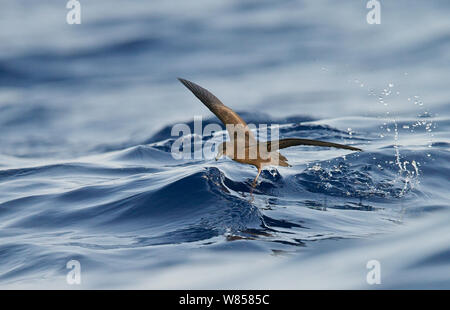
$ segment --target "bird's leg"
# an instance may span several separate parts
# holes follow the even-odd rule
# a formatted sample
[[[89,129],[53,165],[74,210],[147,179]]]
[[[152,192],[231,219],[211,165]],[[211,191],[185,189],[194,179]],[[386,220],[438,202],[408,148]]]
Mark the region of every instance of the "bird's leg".
[[[255,188],[257,183],[257,180],[260,175],[262,171],[262,169],[260,168],[258,168],[258,173],[254,180],[252,184],[252,187]]]

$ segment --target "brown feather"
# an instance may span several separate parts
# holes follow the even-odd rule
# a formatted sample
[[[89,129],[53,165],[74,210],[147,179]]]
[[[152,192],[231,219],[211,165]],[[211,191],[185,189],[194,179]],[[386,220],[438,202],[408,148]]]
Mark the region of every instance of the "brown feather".
[[[224,125],[240,125],[235,127],[237,131],[232,131],[228,130],[230,135],[230,139],[234,140],[240,135],[242,130],[245,136],[246,144],[247,145],[256,143],[256,140],[253,134],[248,127],[245,121],[236,113],[230,108],[226,106],[215,96],[210,92],[204,88],[190,81],[180,78],[177,79],[192,92],[207,108],[219,118]]]
[[[286,138],[288,139],[284,139],[267,142],[267,149],[269,152],[293,146],[304,145],[316,146],[325,147],[331,147],[350,150],[357,151],[362,151],[362,149],[346,145],[323,141],[306,139],[290,138]],[[275,145],[278,143],[278,146]]]
[[[257,142],[253,134],[244,120],[236,113],[231,109],[223,104],[220,100],[207,90],[196,84],[187,80],[179,78],[179,81],[185,86],[213,113],[218,117],[227,128],[231,141],[223,144],[225,155],[238,162],[253,165],[258,168],[258,175],[255,179],[255,183],[263,167],[271,165],[289,166],[287,158],[280,154],[278,150],[293,146],[302,145],[306,145],[326,147],[331,147],[356,151],[363,151],[355,147],[329,142],[306,139],[290,138],[265,142]],[[234,131],[226,125],[235,125]],[[240,138],[243,137],[244,141]]]

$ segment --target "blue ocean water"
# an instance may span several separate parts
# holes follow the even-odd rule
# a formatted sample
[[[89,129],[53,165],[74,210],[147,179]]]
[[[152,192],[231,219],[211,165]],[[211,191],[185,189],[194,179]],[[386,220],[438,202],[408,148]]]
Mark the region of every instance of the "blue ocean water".
[[[382,1],[380,25],[368,25],[366,1],[179,1],[82,1],[82,25],[67,25],[65,3],[47,0],[33,6],[23,0],[1,2],[0,26],[0,288],[438,288],[450,288],[449,167],[450,98],[450,26],[448,1]],[[351,144],[364,149],[362,153],[314,147],[294,147],[282,151],[293,167],[265,170],[254,192],[250,188],[257,169],[227,160],[174,160],[170,151],[176,137],[171,136],[171,127],[182,122],[192,126],[195,115],[203,115],[205,124],[219,122],[176,78],[180,75],[207,88],[252,124],[279,124],[281,137],[297,137]],[[366,282],[367,261],[379,260],[382,272],[382,284],[371,286]],[[67,284],[67,261],[80,261],[82,280],[81,286]],[[204,136],[203,143],[215,138]]]

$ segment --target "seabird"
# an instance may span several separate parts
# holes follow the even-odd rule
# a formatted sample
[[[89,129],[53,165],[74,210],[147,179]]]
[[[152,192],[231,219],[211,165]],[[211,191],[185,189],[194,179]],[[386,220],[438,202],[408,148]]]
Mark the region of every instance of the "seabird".
[[[224,142],[219,145],[216,160],[225,155],[234,160],[240,163],[253,165],[259,170],[252,184],[254,188],[258,178],[265,166],[278,166],[289,167],[287,158],[280,154],[278,150],[293,146],[308,145],[326,147],[331,147],[356,151],[362,151],[361,149],[351,146],[328,142],[308,139],[290,138],[262,142],[257,140],[244,120],[235,112],[230,108],[226,106],[216,97],[212,93],[200,86],[190,81],[180,78],[177,79],[192,92],[211,112],[215,114],[226,127],[230,137],[230,141]]]

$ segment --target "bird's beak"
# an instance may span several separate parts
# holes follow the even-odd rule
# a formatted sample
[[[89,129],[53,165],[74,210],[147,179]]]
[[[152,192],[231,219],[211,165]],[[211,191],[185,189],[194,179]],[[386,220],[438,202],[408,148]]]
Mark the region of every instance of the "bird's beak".
[[[218,152],[215,158],[216,162],[217,161],[222,157],[222,153],[220,152]]]

